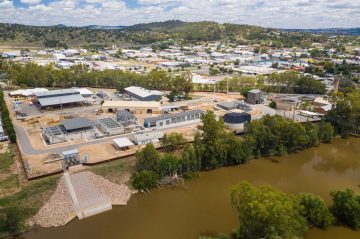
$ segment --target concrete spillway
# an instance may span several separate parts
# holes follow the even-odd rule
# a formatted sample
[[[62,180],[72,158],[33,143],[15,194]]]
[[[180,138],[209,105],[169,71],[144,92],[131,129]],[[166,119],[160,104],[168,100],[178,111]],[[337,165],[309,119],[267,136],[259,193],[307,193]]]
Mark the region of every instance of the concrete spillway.
[[[64,172],[65,181],[73,202],[74,209],[76,213],[78,218],[81,219],[107,211],[112,209],[111,199],[104,194],[99,191],[93,184],[88,174],[84,173],[80,173],[69,175],[67,171],[65,174]]]

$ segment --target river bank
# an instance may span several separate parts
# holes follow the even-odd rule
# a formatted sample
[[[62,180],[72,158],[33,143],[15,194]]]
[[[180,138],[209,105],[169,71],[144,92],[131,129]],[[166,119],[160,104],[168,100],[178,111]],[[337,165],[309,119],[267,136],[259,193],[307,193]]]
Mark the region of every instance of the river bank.
[[[31,220],[30,224],[34,224],[43,227],[56,227],[65,225],[76,217],[76,212],[70,195],[66,186],[64,176],[62,176],[53,195],[52,195],[50,199],[38,212]],[[113,183],[98,175],[94,173],[90,172],[81,172],[77,174],[86,174],[89,176],[92,183],[99,191],[108,197],[111,201],[111,205],[126,205],[132,194],[136,193],[136,191],[129,189],[126,185]]]
[[[331,144],[324,144],[320,146],[280,157],[272,157],[253,160],[247,164],[231,167],[222,168],[207,172],[202,172],[200,178],[186,183],[184,187],[166,188],[161,190],[155,189],[151,194],[135,194],[125,207],[116,207],[111,211],[83,220],[74,220],[65,226],[54,228],[42,228],[23,234],[21,238],[32,239],[52,238],[59,239],[71,235],[71,238],[84,238],[93,239],[102,237],[111,238],[154,238],[172,238],[176,239],[189,238],[195,238],[200,234],[208,232],[220,232],[229,233],[238,223],[235,213],[231,207],[230,202],[229,187],[244,180],[248,181],[255,185],[269,184],[288,193],[310,192],[322,196],[329,205],[330,201],[329,191],[350,188],[358,192],[360,179],[360,161],[357,157],[360,153],[360,138],[354,138],[342,139],[338,138]],[[332,227],[325,231],[316,229],[311,230],[306,234],[306,239],[321,238],[335,239],[340,238],[360,238],[360,232],[340,227]]]

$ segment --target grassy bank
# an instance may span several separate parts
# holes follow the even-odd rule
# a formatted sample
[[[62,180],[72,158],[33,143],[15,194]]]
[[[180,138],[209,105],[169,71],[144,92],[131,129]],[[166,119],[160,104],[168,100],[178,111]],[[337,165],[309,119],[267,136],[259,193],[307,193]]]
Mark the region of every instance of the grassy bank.
[[[135,161],[135,157],[129,157],[121,159],[120,159],[105,163],[94,166],[89,167],[89,171],[90,171],[103,177],[114,183],[121,184],[127,184],[130,178],[132,173],[134,170]]]
[[[52,176],[34,181],[27,182],[20,191],[10,196],[0,198],[0,237],[18,234],[26,230],[30,227],[27,223],[28,219],[35,215],[40,208],[50,197],[54,191],[60,176]],[[17,186],[18,182],[17,175],[13,175],[0,183],[1,186],[10,187]]]

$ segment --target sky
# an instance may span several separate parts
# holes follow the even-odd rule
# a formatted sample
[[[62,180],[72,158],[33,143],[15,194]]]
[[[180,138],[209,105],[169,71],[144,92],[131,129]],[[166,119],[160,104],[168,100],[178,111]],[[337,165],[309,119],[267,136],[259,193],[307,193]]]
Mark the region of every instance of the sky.
[[[125,26],[135,24],[170,20],[195,21],[215,21],[221,23],[232,23],[256,25],[265,27],[286,28],[328,28],[339,27],[343,28],[360,27],[360,0],[12,0],[0,0],[0,22],[25,24],[30,25],[51,25],[64,24],[70,26],[98,25]]]

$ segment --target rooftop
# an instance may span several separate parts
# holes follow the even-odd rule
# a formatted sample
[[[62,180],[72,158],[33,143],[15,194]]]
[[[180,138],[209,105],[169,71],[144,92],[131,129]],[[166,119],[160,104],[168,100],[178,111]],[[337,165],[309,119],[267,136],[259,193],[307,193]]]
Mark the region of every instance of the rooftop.
[[[40,98],[45,97],[53,97],[61,95],[66,95],[79,94],[79,92],[77,90],[73,89],[62,89],[60,90],[55,90],[43,92],[36,92],[34,93],[36,97]]]
[[[93,95],[94,93],[88,89],[86,88],[77,88],[74,90],[78,91],[81,95]]]
[[[223,118],[225,123],[233,123],[231,124],[240,123],[244,123],[251,120],[251,115],[249,113],[243,112],[240,113],[236,112],[233,112],[225,114]]]
[[[116,108],[117,107],[126,109],[129,108],[160,108],[160,102],[154,101],[105,101],[102,106],[105,107],[112,107]]]
[[[139,96],[143,98],[153,95],[157,95],[162,96],[163,94],[162,92],[155,90],[150,90],[140,87],[135,86],[131,86],[124,89],[129,92],[130,92]]]
[[[261,90],[257,89],[252,89],[254,90],[250,90],[249,93],[261,93]]]
[[[111,118],[100,118],[102,119],[98,119],[98,122],[106,128],[109,129],[121,128],[123,126],[118,123],[118,122]]]
[[[38,100],[41,106],[43,107],[57,105],[73,103],[77,103],[84,102],[85,100],[85,98],[79,94],[76,94],[72,95],[67,95],[52,97],[38,98]]]
[[[119,148],[132,146],[134,145],[128,138],[124,137],[122,138],[117,138],[113,140],[114,142]]]
[[[145,122],[155,121],[169,119],[176,117],[181,117],[194,114],[201,114],[205,112],[202,110],[191,110],[189,111],[183,112],[172,114],[165,114],[154,117],[145,118],[144,121]]]
[[[86,118],[80,117],[81,118],[66,119],[61,122],[61,123],[65,129],[66,130],[68,131],[73,130],[87,128],[89,128],[93,126],[93,124],[90,120]]]

